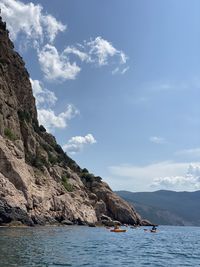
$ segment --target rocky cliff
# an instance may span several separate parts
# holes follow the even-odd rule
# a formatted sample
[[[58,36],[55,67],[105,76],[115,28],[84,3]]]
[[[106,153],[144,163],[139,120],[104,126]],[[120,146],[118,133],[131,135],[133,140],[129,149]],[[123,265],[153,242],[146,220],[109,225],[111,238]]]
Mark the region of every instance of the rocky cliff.
[[[141,218],[129,204],[116,195],[102,179],[91,174],[86,169],[82,169],[69,157],[65,154],[52,135],[46,132],[43,126],[39,126],[37,118],[37,112],[28,73],[22,59],[18,53],[14,51],[14,47],[9,38],[9,34],[6,29],[6,25],[0,17],[0,224],[16,221],[29,225],[61,222],[65,220],[69,220],[74,223],[95,223],[102,219],[102,215],[106,215],[123,223],[136,224],[142,224]]]

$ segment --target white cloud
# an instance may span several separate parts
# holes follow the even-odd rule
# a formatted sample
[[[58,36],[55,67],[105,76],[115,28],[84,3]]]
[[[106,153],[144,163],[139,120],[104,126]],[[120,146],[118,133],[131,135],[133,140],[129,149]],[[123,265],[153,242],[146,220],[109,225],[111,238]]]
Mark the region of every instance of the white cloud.
[[[35,4],[31,2],[27,3],[17,0],[1,0],[0,5],[2,12],[2,18],[6,21],[11,37],[15,41],[18,36],[21,42],[18,42],[20,50],[26,48],[30,44],[37,50],[39,62],[42,70],[45,76],[48,80],[58,80],[62,81],[70,79],[75,79],[81,70],[81,68],[76,61],[80,60],[80,63],[92,63],[101,66],[112,64],[116,64],[120,66],[118,73],[124,74],[128,69],[128,67],[123,67],[127,62],[128,58],[124,52],[115,48],[112,43],[99,36],[93,39],[92,38],[88,41],[84,41],[83,44],[79,44],[66,47],[63,52],[59,53],[56,48],[52,45],[58,33],[66,30],[67,26],[63,24],[50,14],[43,11],[43,7],[39,4]],[[72,56],[76,56],[77,60],[72,62]]]
[[[59,31],[62,32],[66,29],[65,25],[58,21],[51,15],[47,14],[43,12],[43,7],[37,3],[36,5],[31,2],[26,4],[20,1],[16,0],[1,0],[0,5],[2,12],[2,16],[5,21],[10,32],[11,37],[14,41],[18,35],[22,34],[27,38],[36,42],[42,43],[44,39],[50,40],[48,42],[53,42],[55,38]]]
[[[84,46],[80,45],[80,47],[82,47],[86,50],[89,57],[89,58],[88,62],[97,64],[100,67],[107,65],[117,65],[112,72],[112,74],[124,74],[128,71],[129,67],[129,66],[124,67],[124,64],[126,64],[128,59],[127,55],[122,51],[116,49],[112,44],[112,43],[104,39],[100,36],[99,36],[94,39],[89,40],[91,41],[86,41],[84,42]]]
[[[78,56],[78,59],[79,57],[81,61],[85,61],[90,62],[90,56],[86,53],[81,51],[77,48],[73,46],[69,46],[66,48],[65,49],[63,53],[67,55],[73,54],[77,56]]]
[[[166,140],[164,138],[156,136],[153,136],[149,138],[150,142],[157,144],[162,144],[166,143]]]
[[[189,166],[186,174],[181,176],[170,176],[162,177],[154,179],[153,184],[152,182],[152,187],[157,188],[163,188],[173,190],[199,190],[200,188],[200,164],[190,164]]]
[[[108,180],[114,190],[142,191],[150,191],[163,189],[179,191],[192,191],[200,189],[200,162],[195,162],[191,163],[185,162],[179,162],[165,161],[142,166],[138,166],[123,164],[125,165],[113,166],[109,167],[110,176]]]
[[[38,109],[38,119],[40,124],[44,125],[47,130],[47,131],[51,131],[56,128],[66,128],[68,125],[68,121],[70,120],[80,112],[74,107],[75,106],[69,104],[66,109],[66,111],[61,113],[57,115],[55,113],[52,109]]]
[[[127,61],[128,60],[128,56],[122,51],[118,51],[119,56],[120,54],[121,64],[125,64]]]
[[[122,75],[126,73],[129,69],[130,67],[129,66],[121,69],[120,67],[116,67],[112,72],[113,75],[118,74],[122,74]]]
[[[121,74],[125,74],[129,69],[129,67],[130,66],[126,67],[123,69],[122,68]]]
[[[75,117],[79,112],[73,105],[69,104],[64,112],[62,112],[57,115],[56,115],[54,110],[50,108],[55,105],[57,100],[57,98],[53,92],[43,87],[43,84],[38,80],[34,80],[30,79],[32,85],[33,93],[36,99],[37,108],[38,116],[39,123],[43,125],[47,130],[51,132],[52,131],[56,128],[66,128],[68,125],[68,121]]]
[[[78,43],[77,46],[67,46],[60,54],[54,45],[46,44],[38,53],[38,57],[41,68],[44,74],[46,79],[50,80],[65,81],[63,80],[75,79],[81,70],[80,64],[84,62],[85,63],[96,64],[101,67],[113,63],[118,65],[112,73],[114,74],[119,73],[124,74],[128,71],[129,67],[123,67],[127,60],[127,57],[124,52],[118,50],[112,46],[112,44],[100,37],[97,38],[88,42],[85,41],[83,45]],[[76,56],[77,60],[72,63],[72,56]],[[79,63],[75,62],[79,59]],[[113,58],[114,62],[110,61]]]
[[[107,65],[109,57],[113,57],[115,56],[119,57],[120,61],[120,63],[125,64],[127,60],[127,58],[124,52],[118,50],[108,41],[99,36],[94,39],[95,40],[91,40],[88,42],[86,42],[86,46],[90,47],[89,48],[89,55],[97,62],[99,66]]]
[[[113,75],[117,74],[118,72],[119,74],[120,68],[118,67],[116,67],[112,72]]]
[[[44,31],[46,31],[50,41],[52,43],[56,37],[59,31],[63,32],[64,31],[65,31],[67,27],[60,22],[57,21],[56,18],[51,15],[45,15],[47,16],[42,16],[42,22],[44,26]]]
[[[88,134],[85,136],[76,136],[71,138],[68,142],[68,143],[63,146],[63,150],[71,154],[74,154],[81,151],[85,145],[90,145],[96,143],[96,141],[92,134]]]
[[[43,87],[42,83],[38,80],[34,80],[30,79],[33,91],[34,96],[36,100],[36,104],[38,108],[46,106],[54,106],[57,100],[57,98],[53,92]]]
[[[182,175],[187,168],[188,164],[189,163],[176,163],[168,161],[163,161],[165,162],[160,162],[147,165],[143,166],[138,166],[123,164],[125,165],[113,166],[109,167],[110,172],[115,175],[120,176],[133,178],[134,177],[140,179],[151,179],[153,178],[162,176],[166,174],[169,175],[173,175],[177,174],[178,175]]]
[[[42,50],[38,52],[38,57],[41,68],[44,73],[46,79],[51,80],[56,80],[60,81],[72,79],[75,79],[77,75],[80,71],[81,70],[79,66],[74,62],[70,64],[69,58],[63,53],[59,54],[57,50],[54,46],[48,44],[44,46]]]
[[[177,162],[166,161],[162,162],[154,163],[148,165],[142,166],[129,165],[125,164],[116,166],[109,166],[110,177],[109,182],[112,188],[116,190],[117,189],[133,191],[151,191],[157,189],[169,189],[164,186],[159,186],[156,188],[152,186],[156,179],[163,177],[168,177],[183,176],[187,173],[188,167],[191,164],[187,162]],[[186,187],[183,185],[182,187],[172,188],[175,190],[194,190],[194,185],[191,185],[191,187]],[[199,165],[199,162],[193,164]]]

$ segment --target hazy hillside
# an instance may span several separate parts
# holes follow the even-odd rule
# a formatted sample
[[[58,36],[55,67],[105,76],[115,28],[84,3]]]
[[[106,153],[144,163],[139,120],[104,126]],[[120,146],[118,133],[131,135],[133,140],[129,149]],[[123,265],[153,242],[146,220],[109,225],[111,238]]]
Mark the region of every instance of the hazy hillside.
[[[136,193],[125,191],[118,191],[117,194],[129,202],[133,204],[142,217],[150,219],[152,222],[160,224],[177,225],[191,225],[200,226],[200,212],[199,214],[200,206],[200,191],[192,192],[176,192],[172,191],[160,190],[161,191],[149,192],[142,192]]]

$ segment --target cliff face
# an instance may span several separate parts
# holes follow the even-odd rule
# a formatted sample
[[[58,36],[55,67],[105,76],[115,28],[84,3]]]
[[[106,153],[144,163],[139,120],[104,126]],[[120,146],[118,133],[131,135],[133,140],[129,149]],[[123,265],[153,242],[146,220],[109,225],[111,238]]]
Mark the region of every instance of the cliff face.
[[[12,221],[19,221],[28,225],[60,222],[64,220],[68,220],[79,223],[84,222],[94,223],[101,219],[102,214],[109,216],[113,219],[126,223],[134,224],[142,223],[140,217],[130,205],[115,194],[106,183],[102,182],[101,178],[90,174],[86,169],[82,169],[69,157],[65,154],[52,135],[48,134],[43,127],[39,126],[37,118],[37,112],[28,73],[26,69],[23,61],[19,54],[15,52],[13,44],[10,40],[6,26],[0,17],[0,223],[8,223]]]

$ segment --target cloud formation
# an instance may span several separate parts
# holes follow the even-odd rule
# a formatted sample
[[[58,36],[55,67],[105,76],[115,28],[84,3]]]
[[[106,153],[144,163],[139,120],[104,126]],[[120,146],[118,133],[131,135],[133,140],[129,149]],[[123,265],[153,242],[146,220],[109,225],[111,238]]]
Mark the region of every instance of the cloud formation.
[[[192,191],[200,189],[199,185],[200,169],[200,162],[195,162],[191,163],[187,162],[183,162],[163,161],[164,162],[153,163],[148,165],[140,166],[130,165],[126,164],[115,166],[110,166],[109,168],[110,176],[109,181],[114,189],[117,189],[133,191],[150,191],[163,189],[167,189],[181,191],[185,190],[188,191]],[[123,183],[121,182],[123,178]]]
[[[116,69],[112,72],[116,74],[119,73],[124,74],[128,70],[128,66],[125,66],[128,58],[124,52],[115,48],[112,43],[99,36],[79,44],[68,46],[60,53],[53,44],[53,43],[58,33],[66,30],[67,26],[63,24],[50,14],[43,11],[43,7],[39,4],[35,4],[31,2],[27,3],[24,3],[18,0],[1,0],[0,7],[2,10],[2,17],[7,22],[7,26],[10,32],[11,39],[14,41],[18,38],[20,40],[19,44],[20,48],[27,48],[29,44],[36,49],[40,66],[47,80],[62,81],[75,79],[81,70],[81,64],[86,63],[94,64],[96,66],[102,67],[110,64]]]
[[[129,69],[130,67],[129,66],[124,68],[116,67],[112,72],[113,75],[118,74],[122,74],[122,75],[126,73]]]
[[[68,143],[63,146],[63,150],[71,154],[75,154],[81,151],[85,145],[89,145],[94,144],[97,142],[92,134],[88,134],[85,136],[76,136],[71,138],[68,142]]]
[[[43,87],[43,84],[38,80],[34,80],[30,79],[33,91],[33,94],[36,100],[36,104],[38,108],[46,106],[48,107],[50,106],[54,106],[57,100],[57,98],[55,94],[51,91]]]
[[[44,125],[47,130],[48,131],[52,131],[56,128],[66,128],[68,125],[68,121],[70,120],[78,114],[79,114],[79,112],[73,105],[69,104],[68,103],[66,110],[56,115],[54,111],[51,109],[38,109],[38,117],[40,124]]]
[[[112,73],[114,74],[118,73],[125,74],[130,67],[123,65],[127,63],[127,57],[123,51],[118,50],[109,42],[101,37],[97,37],[97,38],[86,41],[82,44],[78,44],[75,46],[67,46],[62,52],[58,52],[55,46],[50,44],[46,44],[41,50],[38,50],[38,59],[42,70],[47,80],[54,80],[62,82],[66,80],[75,79],[81,70],[81,64],[93,64],[99,67],[105,66],[110,64],[116,66],[117,66]]]
[[[152,187],[157,188],[163,188],[173,190],[183,190],[183,188],[186,190],[192,189],[195,190],[199,190],[200,188],[200,164],[190,164],[189,166],[186,174],[181,176],[170,176],[162,177],[154,179],[153,184],[152,182]]]
[[[166,173],[168,176],[172,176],[176,174],[179,175],[185,174],[184,173],[188,166],[188,163],[179,163],[168,161],[162,161],[164,162],[160,162],[147,165],[143,166],[138,166],[125,164],[117,166],[110,166],[109,169],[112,174],[119,176],[133,178],[144,179],[155,179],[153,178],[164,176]]]
[[[74,46],[69,46],[65,48],[63,54],[70,56],[68,55],[74,55],[78,57],[82,62],[87,61],[85,62],[90,62],[91,60],[90,56],[85,52],[82,51]],[[80,47],[83,48],[82,44]]]
[[[50,109],[56,104],[57,98],[53,92],[43,87],[43,84],[38,80],[30,79],[32,85],[33,93],[36,99],[39,123],[43,125],[47,130],[51,132],[56,128],[62,129],[67,127],[69,121],[80,112],[71,104],[67,105],[67,109],[63,112],[56,115],[54,110]],[[63,149],[70,154],[74,154],[81,151],[85,145],[88,145],[96,143],[96,141],[92,134],[88,134],[85,136],[76,136],[71,138],[66,145],[63,146]]]
[[[157,144],[164,144],[166,141],[163,137],[153,136],[149,138],[150,142]]]
[[[66,56],[65,51],[63,53],[59,54],[57,50],[54,46],[48,44],[44,46],[42,50],[38,52],[38,57],[41,68],[44,74],[46,79],[51,80],[63,81],[66,80],[75,79],[78,73],[80,72],[81,68],[77,66],[76,62],[70,63],[69,58]]]
[[[200,162],[195,162],[191,163],[185,162],[179,162],[165,161],[142,166],[138,166],[123,164],[125,165],[113,166],[109,167],[111,177],[109,180],[114,189],[117,183],[118,185],[118,189],[133,191],[148,191],[164,189],[168,190],[183,191],[189,191],[200,190]],[[123,186],[121,186],[121,179],[123,179]]]
[[[43,125],[47,130],[48,131],[52,132],[55,128],[65,128],[68,126],[68,122],[74,117],[79,114],[79,112],[72,104],[68,104],[65,111],[60,113],[56,115],[55,111],[52,108],[55,106],[57,99],[56,95],[51,91],[43,87],[43,84],[38,80],[36,80],[30,79],[32,85],[33,93],[35,97],[36,101],[38,116],[39,123]]]
[[[43,12],[43,7],[39,4],[33,4],[32,2],[25,4],[23,2],[16,0],[1,0],[0,5],[2,12],[2,18],[6,21],[8,29],[9,29],[12,40],[16,39],[19,34],[24,35],[24,37],[37,43],[42,43],[46,39],[52,43],[59,32],[62,32],[66,30],[66,25],[64,25],[60,22],[53,16]]]
[[[94,39],[89,40],[91,41],[85,42],[85,45],[86,49],[89,49],[88,54],[90,55],[91,61],[92,62],[96,62],[99,66],[108,65],[109,59],[110,58],[114,58],[114,57],[118,59],[120,64],[124,64],[126,63],[128,58],[127,57],[123,51],[120,51],[118,50],[108,41],[99,36]]]

